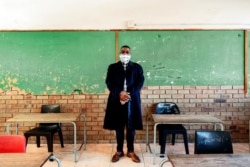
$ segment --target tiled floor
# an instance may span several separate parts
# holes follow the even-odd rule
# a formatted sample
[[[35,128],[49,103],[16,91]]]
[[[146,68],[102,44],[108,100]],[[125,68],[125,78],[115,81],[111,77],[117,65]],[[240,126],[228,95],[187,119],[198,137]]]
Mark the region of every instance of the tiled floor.
[[[146,153],[146,146],[143,142],[143,144],[135,144],[135,150],[136,154],[140,157],[141,161],[140,163],[135,163],[129,158],[125,156],[121,158],[118,162],[114,163],[110,161],[112,156],[116,150],[116,144],[87,144],[86,150],[81,150],[78,154],[79,158],[78,162],[74,162],[74,158],[73,153],[67,151],[72,151],[73,145],[69,144],[62,148],[58,145],[54,144],[54,151],[55,151],[54,155],[60,159],[63,167],[158,167],[165,158],[156,157],[156,162],[153,166],[153,154],[148,151]],[[168,154],[185,154],[184,147],[183,143],[177,143],[173,146],[168,143],[166,150]],[[249,147],[248,143],[234,143],[233,145],[234,153],[249,153]],[[27,148],[27,152],[47,152],[47,144],[42,144],[40,148],[37,148],[35,144],[28,144]],[[57,167],[57,163],[48,161],[43,167]],[[194,152],[193,143],[189,143],[189,149],[191,155]],[[172,167],[172,165],[168,162],[164,164],[164,167]],[[157,150],[159,150],[159,146],[157,144]],[[150,146],[153,148],[153,145]]]

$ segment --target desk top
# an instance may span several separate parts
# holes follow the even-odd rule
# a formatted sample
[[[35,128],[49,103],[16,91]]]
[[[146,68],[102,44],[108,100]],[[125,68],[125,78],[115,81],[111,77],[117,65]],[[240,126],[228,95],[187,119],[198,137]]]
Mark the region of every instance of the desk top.
[[[77,118],[81,115],[78,113],[25,113],[23,114],[19,114],[11,118],[6,121],[8,123],[20,123],[24,122],[35,123],[48,123],[61,122],[59,123],[68,122],[72,122],[77,120]]]
[[[169,124],[184,123],[182,124],[189,123],[222,123],[223,121],[213,116],[207,115],[181,115],[163,114],[152,114],[153,119],[155,123],[165,123],[167,122]]]
[[[52,154],[47,152],[45,153],[1,153],[0,156],[0,160],[1,164],[0,166],[9,167],[38,167],[43,166],[44,163],[48,160],[51,155]]]
[[[169,160],[172,164],[175,167],[217,167],[215,166],[224,167],[244,167],[249,166],[250,162],[250,154],[246,154],[242,153],[243,154],[193,154],[185,155],[187,154],[172,155],[168,155]]]

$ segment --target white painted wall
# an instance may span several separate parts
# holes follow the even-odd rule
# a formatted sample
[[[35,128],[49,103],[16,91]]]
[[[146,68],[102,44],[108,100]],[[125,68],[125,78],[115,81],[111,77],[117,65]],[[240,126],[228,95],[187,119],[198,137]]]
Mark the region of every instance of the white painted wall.
[[[126,29],[250,29],[250,0],[122,0],[124,1],[118,0],[0,0],[0,30],[79,30],[103,30]],[[131,23],[131,27],[127,25],[129,21]]]

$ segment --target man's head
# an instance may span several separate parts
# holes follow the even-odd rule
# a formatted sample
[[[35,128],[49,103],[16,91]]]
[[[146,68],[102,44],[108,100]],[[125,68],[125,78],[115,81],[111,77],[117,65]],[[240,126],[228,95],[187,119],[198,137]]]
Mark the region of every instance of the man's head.
[[[121,62],[125,64],[126,64],[130,61],[131,55],[131,51],[129,46],[125,45],[123,45],[120,50],[120,54],[119,57]]]

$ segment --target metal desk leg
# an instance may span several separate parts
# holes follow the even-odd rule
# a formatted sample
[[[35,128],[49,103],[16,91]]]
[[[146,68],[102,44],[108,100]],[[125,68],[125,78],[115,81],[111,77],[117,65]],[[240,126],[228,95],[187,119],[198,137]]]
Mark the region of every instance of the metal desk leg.
[[[167,158],[163,160],[162,160],[159,165],[160,167],[164,167],[162,166],[167,162],[169,162],[169,159]]]
[[[224,131],[224,127],[222,123],[215,123],[214,126],[214,130],[217,130],[217,125],[221,125],[220,126],[221,131]]]
[[[148,148],[149,148],[150,152],[151,153],[152,153],[149,142],[148,137],[149,133],[148,135],[148,119],[149,119],[147,116],[146,121],[146,153]]]
[[[77,145],[76,147],[77,141],[77,137],[76,132],[77,134],[76,129],[76,124],[77,123],[73,122],[72,123],[74,127],[74,154],[75,162],[76,162],[78,161],[77,156],[77,152],[81,150],[81,149],[84,144],[84,150],[86,150],[86,120],[85,116],[81,114],[80,117],[83,118],[84,126],[83,132],[84,134],[84,139],[82,143],[81,144],[80,148],[77,150]]]
[[[60,159],[59,159],[53,155],[52,154],[49,158],[51,160],[53,160],[57,161],[58,167],[62,167]]]
[[[16,134],[18,134],[18,123],[16,123]]]
[[[220,127],[221,127],[221,131],[224,131],[224,125],[221,123],[219,123]]]
[[[12,123],[8,123],[7,125],[6,132],[8,134],[10,134],[10,127]],[[18,134],[18,123],[16,123],[16,134]]]
[[[154,126],[154,150],[153,163],[155,165],[156,149],[156,133],[157,125],[161,124],[159,123],[155,123]]]
[[[76,126],[75,122],[72,122],[72,123],[74,127],[74,152],[73,150],[74,154],[75,162],[77,162],[77,153],[76,140]]]
[[[7,134],[10,134],[10,127],[12,123],[8,123],[7,126],[6,130]]]
[[[148,118],[146,118],[146,151],[147,153],[147,148],[149,143],[148,142]]]
[[[84,128],[84,133],[83,131],[84,137],[84,150],[86,150],[86,119],[85,115],[82,115],[81,113],[80,117],[83,118]]]
[[[87,140],[86,131],[86,117],[85,116],[81,114],[80,117],[83,118],[84,127],[83,130],[84,138],[83,142],[82,142],[80,147],[79,150],[81,150],[81,149],[84,144],[84,150],[86,150],[86,138]]]

